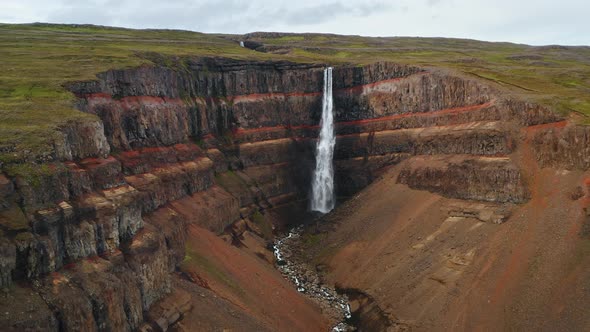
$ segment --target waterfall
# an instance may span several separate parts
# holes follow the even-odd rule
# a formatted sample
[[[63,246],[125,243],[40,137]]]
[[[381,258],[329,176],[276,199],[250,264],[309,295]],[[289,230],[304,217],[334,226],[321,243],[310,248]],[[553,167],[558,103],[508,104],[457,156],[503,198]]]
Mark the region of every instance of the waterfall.
[[[332,68],[329,67],[324,70],[324,79],[322,109],[321,128],[316,150],[316,166],[313,174],[312,187],[312,191],[311,210],[323,213],[327,213],[333,209],[335,204],[334,195],[334,181],[333,158],[335,142],[334,129],[333,109],[332,86]]]

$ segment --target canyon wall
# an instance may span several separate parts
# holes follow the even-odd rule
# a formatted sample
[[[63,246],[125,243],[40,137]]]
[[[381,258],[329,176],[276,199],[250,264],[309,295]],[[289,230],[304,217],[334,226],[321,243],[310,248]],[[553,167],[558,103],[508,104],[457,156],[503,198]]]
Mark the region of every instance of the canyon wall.
[[[284,221],[296,208],[301,209],[308,194],[321,109],[322,65],[232,60],[216,58],[182,58],[167,66],[151,66],[100,73],[94,81],[71,83],[68,87],[78,98],[77,106],[81,111],[97,115],[97,122],[63,128],[63,140],[57,142],[54,160],[39,166],[18,165],[0,179],[1,204],[0,287],[9,287],[15,281],[35,280],[28,299],[38,307],[35,319],[6,323],[17,329],[50,326],[67,330],[133,330],[140,327],[150,307],[172,290],[170,276],[185,257],[186,225],[195,225],[219,234],[225,232],[239,238],[245,228],[236,233],[236,222],[245,221],[250,229],[261,228],[252,224],[258,214],[275,212]],[[338,196],[349,197],[370,183],[387,167],[417,155],[427,159],[410,163],[399,177],[400,183],[455,198],[514,203],[526,202],[531,196],[519,165],[507,156],[518,149],[519,128],[559,121],[559,117],[539,106],[501,98],[499,93],[479,81],[438,71],[387,63],[377,63],[364,66],[341,66],[334,69],[334,104],[337,140],[335,162]],[[537,135],[534,142],[543,152],[538,156],[550,166],[579,140],[588,138],[579,129],[570,129],[563,144],[552,131]],[[571,165],[586,167],[585,155],[577,154]],[[453,181],[462,176],[461,186]]]

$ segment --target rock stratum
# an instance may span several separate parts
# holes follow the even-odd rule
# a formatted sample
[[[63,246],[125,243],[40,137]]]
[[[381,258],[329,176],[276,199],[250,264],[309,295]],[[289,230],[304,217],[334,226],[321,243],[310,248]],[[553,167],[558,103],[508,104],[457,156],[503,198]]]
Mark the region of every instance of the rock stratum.
[[[26,177],[15,173],[0,175],[0,287],[6,290],[0,303],[0,325],[4,330],[131,331],[243,329],[248,330],[328,330],[334,319],[322,315],[318,306],[299,294],[274,268],[270,246],[274,230],[303,222],[320,119],[323,65],[265,61],[242,61],[220,58],[178,58],[173,66],[154,65],[100,73],[95,80],[68,83],[80,111],[96,115],[95,122],[65,126],[54,157]],[[353,197],[334,213],[319,234],[325,238],[323,251],[308,242],[310,259],[327,265],[326,279],[349,292],[361,330],[410,329],[470,330],[480,328],[586,329],[590,322],[580,315],[588,303],[587,207],[589,203],[587,173],[590,166],[589,129],[574,125],[545,107],[508,97],[478,79],[440,70],[381,62],[360,66],[335,66],[333,74],[337,144],[334,159],[337,195],[343,199]]]

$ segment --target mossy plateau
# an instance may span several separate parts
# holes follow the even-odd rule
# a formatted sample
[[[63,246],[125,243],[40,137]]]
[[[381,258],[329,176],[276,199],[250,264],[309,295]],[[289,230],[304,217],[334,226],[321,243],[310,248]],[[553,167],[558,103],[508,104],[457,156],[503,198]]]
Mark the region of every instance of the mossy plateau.
[[[394,38],[307,34],[257,33],[242,36],[211,34],[174,30],[138,30],[85,25],[19,24],[0,24],[0,152],[0,164],[47,160],[59,134],[59,128],[69,121],[94,121],[94,116],[77,111],[74,106],[74,96],[63,87],[67,82],[94,79],[96,74],[107,70],[135,67],[144,64],[154,64],[146,54],[162,54],[161,59],[186,56],[220,56],[238,59],[277,60],[339,64],[345,63],[362,64],[378,61],[388,61],[425,66],[445,67],[478,77],[521,97],[545,104],[565,113],[577,113],[580,123],[588,123],[590,112],[590,47],[569,47],[555,46],[537,47],[507,43],[493,43],[459,39],[433,38]],[[239,46],[238,40],[249,40],[268,47],[268,53],[255,51]]]
[[[74,96],[63,87],[67,82],[94,79],[98,73],[108,70],[134,67],[144,64],[154,64],[141,55],[150,52],[180,56],[224,56],[236,58],[264,58],[269,56],[240,47],[236,42],[214,36],[194,32],[165,30],[137,30],[91,26],[56,25],[42,24],[18,25],[0,24],[0,128],[0,164],[26,161],[40,161],[52,149],[60,127],[71,121],[85,121],[96,119],[91,115],[77,111],[74,106]]]

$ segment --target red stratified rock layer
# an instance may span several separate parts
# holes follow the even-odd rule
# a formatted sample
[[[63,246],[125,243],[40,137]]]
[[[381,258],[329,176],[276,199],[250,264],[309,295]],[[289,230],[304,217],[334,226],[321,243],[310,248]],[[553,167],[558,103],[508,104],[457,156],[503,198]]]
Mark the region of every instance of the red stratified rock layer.
[[[491,107],[494,103],[493,101],[483,104],[470,106],[460,107],[422,113],[411,113],[399,114],[381,117],[360,120],[336,122],[335,125],[337,131],[343,130],[347,127],[351,127],[368,124],[384,122],[384,123],[406,118],[424,118],[435,117],[443,115],[455,114],[485,109]],[[241,136],[255,133],[272,132],[277,132],[289,130],[294,131],[305,129],[315,130],[319,130],[319,125],[302,125],[298,126],[282,126],[264,127],[247,129],[241,128],[234,130],[234,134],[239,138]]]
[[[236,95],[216,96],[208,96],[207,98],[217,101],[224,99],[230,100],[234,103],[249,102],[270,98],[276,98],[283,99],[293,97],[318,96],[322,95],[323,91],[315,91],[313,92],[280,92],[256,93]],[[374,89],[379,89],[380,86],[407,79],[409,76],[376,81],[371,83],[364,84],[360,84],[350,87],[334,89],[334,94],[359,93],[365,91],[370,91]],[[146,103],[155,103],[159,102],[172,103],[182,102],[181,98],[158,97],[146,95],[128,96],[116,99],[124,105],[141,102]],[[113,96],[107,93],[102,92],[100,93],[75,93],[78,98],[93,99],[113,99]],[[428,74],[428,72],[419,72],[410,76],[419,76]]]

